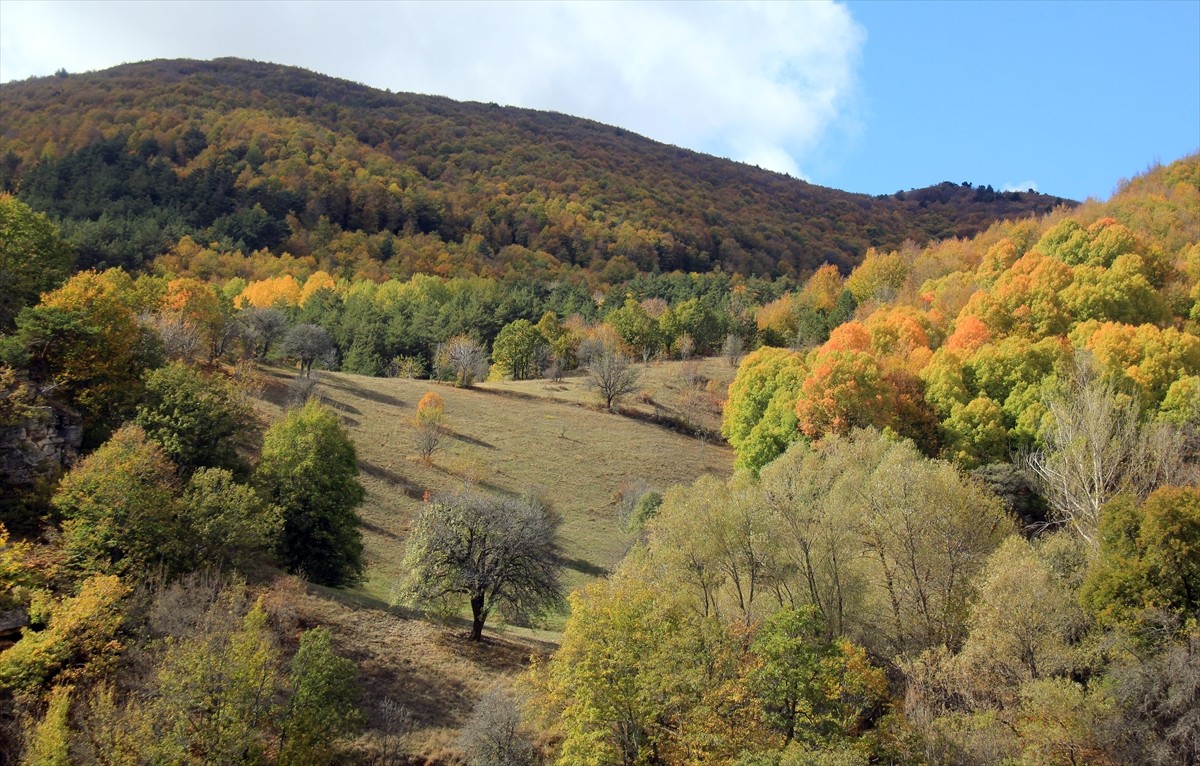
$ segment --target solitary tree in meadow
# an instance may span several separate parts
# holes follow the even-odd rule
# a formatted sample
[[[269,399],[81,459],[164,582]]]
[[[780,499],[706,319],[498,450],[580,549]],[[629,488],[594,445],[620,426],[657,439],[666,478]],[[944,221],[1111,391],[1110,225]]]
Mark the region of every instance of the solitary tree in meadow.
[[[415,429],[415,442],[418,453],[423,461],[427,464],[431,462],[433,454],[441,448],[446,434],[445,427],[445,410],[444,403],[440,395],[431,391],[425,394],[418,403],[417,412],[413,421]]]
[[[588,382],[599,394],[604,401],[606,409],[612,410],[615,400],[636,390],[639,375],[628,358],[616,352],[609,351],[597,356],[588,366]]]
[[[535,614],[561,603],[562,591],[558,573],[559,546],[558,529],[562,519],[538,499],[505,497],[464,491],[427,502],[419,516],[407,547],[405,563],[409,573],[406,590],[411,602],[436,603],[459,595],[468,598],[472,613],[471,641],[481,641],[484,624],[497,606],[515,615]]]

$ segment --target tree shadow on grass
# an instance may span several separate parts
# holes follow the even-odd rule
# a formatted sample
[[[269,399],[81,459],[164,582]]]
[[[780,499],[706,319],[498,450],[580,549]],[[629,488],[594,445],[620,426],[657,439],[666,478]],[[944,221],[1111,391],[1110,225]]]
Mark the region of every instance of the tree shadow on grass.
[[[361,523],[362,528],[374,534],[394,540],[399,541],[405,539],[393,531],[363,520]]]
[[[506,634],[506,628],[497,620],[490,620],[482,642],[469,641],[470,621],[459,614],[448,618],[387,604],[375,596],[357,591],[338,590],[309,585],[310,589],[343,606],[306,614],[305,620],[328,625],[335,633],[339,652],[353,660],[359,668],[364,710],[375,710],[386,698],[402,704],[412,713],[419,729],[459,727],[464,723],[480,693],[480,682],[494,679],[495,674],[516,675],[528,667],[530,654],[548,655],[555,647],[550,642],[534,637],[520,638]]]
[[[399,408],[403,408],[409,406],[405,401],[396,397],[354,384],[344,378],[322,378],[320,383],[328,388],[346,392],[354,396],[381,404]]]
[[[419,500],[423,498],[425,491],[402,475],[392,470],[378,466],[366,461],[359,461],[359,468],[362,472],[372,477],[389,483],[396,486],[409,498]]]
[[[355,395],[373,402],[397,408],[405,408],[409,406],[405,401],[396,397],[369,389],[363,388],[355,388],[353,391]]]
[[[498,449],[492,444],[470,436],[446,429],[447,435],[456,440],[461,442],[491,450]]]
[[[428,727],[451,727],[460,726],[473,705],[477,692],[462,680],[450,677],[437,666],[430,667],[413,657],[398,657],[348,646],[342,650],[359,666],[359,682],[369,709],[387,697],[404,704],[419,724]]]
[[[445,475],[457,478],[461,483],[461,487],[468,487],[481,488],[494,493],[508,496],[517,497],[520,493],[516,493],[494,482],[468,474],[459,470],[434,463],[430,467],[434,470]]]
[[[320,399],[323,404],[340,413],[348,413],[354,415],[361,415],[362,411],[352,405],[321,395]]]
[[[608,569],[583,559],[575,558],[563,558],[559,561],[564,567],[583,574],[596,577],[602,577],[606,576],[610,573]]]
[[[488,624],[485,628],[481,641],[471,641],[469,637],[470,631],[470,621],[463,619],[461,629],[444,634],[440,643],[456,652],[460,656],[481,667],[495,671],[518,672],[528,667],[530,651],[528,645],[518,643],[498,634],[503,627],[498,620],[496,625]]]

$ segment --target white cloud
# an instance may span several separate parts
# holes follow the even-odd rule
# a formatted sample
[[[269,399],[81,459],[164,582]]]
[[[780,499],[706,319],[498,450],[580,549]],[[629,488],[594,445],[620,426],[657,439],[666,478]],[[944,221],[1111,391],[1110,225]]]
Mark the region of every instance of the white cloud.
[[[0,0],[0,82],[58,70],[85,71],[151,58],[207,58],[235,56],[295,65],[381,87],[565,112],[624,127],[658,140],[737,159],[795,175],[818,158],[823,138],[839,126],[850,128],[864,33],[843,6],[830,3],[741,2],[737,3],[433,3],[59,2],[37,3]]]
[[[1024,192],[1029,190],[1038,191],[1038,186],[1037,182],[1030,180],[1013,183],[1008,181],[1001,187],[1001,191],[1006,192]]]

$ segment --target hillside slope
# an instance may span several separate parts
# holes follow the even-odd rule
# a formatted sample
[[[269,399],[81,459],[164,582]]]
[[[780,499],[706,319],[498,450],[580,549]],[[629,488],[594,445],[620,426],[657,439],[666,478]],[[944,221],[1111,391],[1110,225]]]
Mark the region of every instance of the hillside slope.
[[[705,473],[726,477],[732,469],[732,452],[720,442],[695,439],[654,423],[540,397],[515,395],[501,386],[465,390],[421,380],[386,379],[336,373],[320,373],[317,394],[338,413],[354,439],[367,500],[359,511],[364,523],[368,571],[363,596],[389,602],[402,572],[404,542],[425,496],[452,491],[469,482],[486,491],[513,494],[537,492],[563,516],[564,581],[573,588],[607,572],[622,558],[634,537],[623,529],[617,499],[637,486],[662,491],[675,483],[688,484]],[[449,435],[428,466],[418,459],[412,422],[418,400],[431,389],[444,398]],[[266,417],[275,418],[285,400],[292,371],[274,370],[260,408]]]
[[[333,273],[499,273],[586,268],[613,283],[640,271],[705,271],[716,268],[747,274],[802,274],[827,261],[848,269],[871,246],[893,248],[904,242],[974,234],[995,220],[1046,212],[1063,199],[952,183],[875,198],[820,187],[779,174],[652,141],[621,129],[565,115],[409,94],[395,94],[289,67],[231,59],[145,62],[89,74],[35,79],[0,86],[0,185],[63,222],[64,231],[81,252],[81,265],[141,266],[188,235],[229,248],[312,255]]]

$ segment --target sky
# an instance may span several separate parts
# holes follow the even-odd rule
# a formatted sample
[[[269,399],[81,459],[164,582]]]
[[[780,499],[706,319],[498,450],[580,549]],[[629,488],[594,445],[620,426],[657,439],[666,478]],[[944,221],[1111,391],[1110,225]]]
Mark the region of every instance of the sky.
[[[718,2],[403,2],[100,2],[0,0],[0,82],[50,75],[61,68],[78,73],[146,59],[239,57],[292,65],[386,89],[557,111],[617,125],[661,141],[783,172],[826,186],[876,195],[948,181],[1043,192],[1071,199],[1108,198],[1121,179],[1200,150],[1200,0],[1043,2]]]

